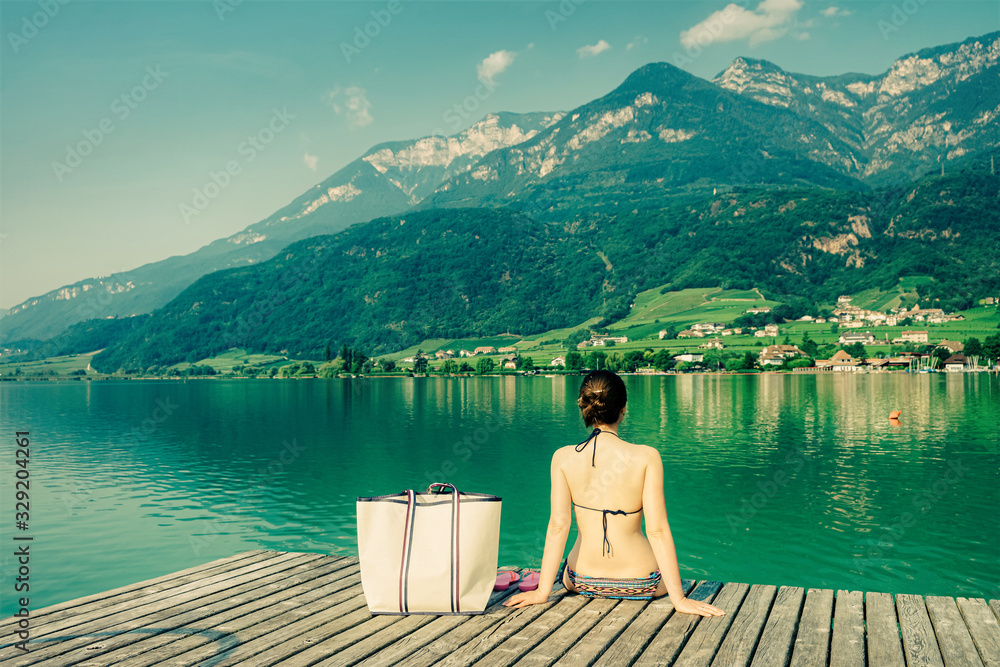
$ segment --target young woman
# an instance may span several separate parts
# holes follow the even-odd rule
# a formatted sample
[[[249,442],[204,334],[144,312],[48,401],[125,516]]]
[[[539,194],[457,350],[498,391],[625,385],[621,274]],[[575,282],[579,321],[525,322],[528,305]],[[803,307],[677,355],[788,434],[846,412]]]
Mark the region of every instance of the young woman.
[[[519,608],[547,601],[558,576],[567,590],[585,595],[626,599],[649,599],[669,594],[676,611],[705,616],[721,616],[725,612],[707,603],[686,598],[683,593],[676,554],[665,507],[662,460],[656,449],[626,442],[619,437],[618,429],[624,416],[627,396],[623,380],[610,371],[593,371],[582,382],[578,403],[584,423],[594,429],[585,442],[556,450],[551,461],[551,507],[538,589],[514,595],[505,605]],[[575,507],[579,535],[567,559],[558,564],[570,530],[572,508]],[[642,531],[642,517],[646,516],[646,536]]]

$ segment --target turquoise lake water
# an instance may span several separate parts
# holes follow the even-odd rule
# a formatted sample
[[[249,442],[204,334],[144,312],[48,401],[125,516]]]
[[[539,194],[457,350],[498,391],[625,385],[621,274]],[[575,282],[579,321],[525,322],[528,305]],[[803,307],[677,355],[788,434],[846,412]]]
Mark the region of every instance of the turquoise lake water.
[[[574,404],[580,377],[324,380],[230,380],[8,383],[0,385],[2,516],[0,520],[0,614],[13,613],[14,535],[31,536],[30,595],[32,609],[171,572],[246,550],[269,549],[356,555],[355,499],[449,480],[461,489],[503,496],[500,564],[539,565],[548,514],[548,465],[552,450],[587,436]],[[627,376],[630,402],[621,433],[625,439],[659,448],[665,461],[668,512],[684,577],[701,579],[954,596],[1000,597],[1000,378],[984,374],[823,376]],[[30,431],[30,521],[28,531],[16,531],[14,511],[15,431]],[[886,417],[893,408],[903,410],[901,424],[892,426]]]

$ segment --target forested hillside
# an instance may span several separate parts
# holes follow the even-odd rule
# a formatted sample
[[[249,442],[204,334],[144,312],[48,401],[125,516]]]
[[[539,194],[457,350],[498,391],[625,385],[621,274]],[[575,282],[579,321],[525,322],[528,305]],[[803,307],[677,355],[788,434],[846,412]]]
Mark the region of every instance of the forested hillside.
[[[203,277],[119,343],[93,359],[101,371],[136,370],[205,358],[230,348],[321,358],[326,347],[348,344],[384,354],[428,338],[490,335],[509,331],[524,335],[572,325],[593,316],[623,317],[637,292],[667,283],[671,289],[720,285],[743,289],[758,287],[778,301],[791,295],[813,305],[833,303],[838,295],[873,288],[892,289],[903,276],[928,276],[919,297],[924,304],[961,309],[978,297],[1000,294],[1000,179],[978,164],[976,171],[927,178],[915,185],[873,192],[841,192],[817,188],[734,192],[699,202],[646,210],[580,211],[563,223],[542,223],[527,215],[502,209],[436,209],[360,224],[336,235],[317,237],[293,244],[263,264],[214,273]]]

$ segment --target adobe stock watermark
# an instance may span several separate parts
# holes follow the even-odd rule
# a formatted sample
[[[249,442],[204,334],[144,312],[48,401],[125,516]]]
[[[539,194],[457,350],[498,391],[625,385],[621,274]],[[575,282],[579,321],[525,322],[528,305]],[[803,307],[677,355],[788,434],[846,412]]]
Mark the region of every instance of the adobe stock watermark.
[[[491,435],[500,430],[504,425],[490,414],[484,421],[484,425],[474,429],[452,444],[451,452],[464,463],[468,463],[472,458],[490,439]],[[459,471],[459,467],[453,459],[449,458],[442,461],[437,471],[425,472],[425,477],[429,483],[445,482]]]
[[[890,34],[897,31],[909,21],[910,17],[916,14],[922,6],[926,4],[927,0],[902,0],[904,2],[891,4],[891,12],[888,19],[879,19],[876,23],[880,33],[885,41],[888,41]]]
[[[111,455],[115,457],[113,468],[118,472],[117,477],[129,476],[128,466],[135,460],[137,446],[146,443],[154,433],[158,431],[163,423],[173,416],[182,405],[174,402],[170,396],[154,398],[152,406],[146,418],[131,427],[125,452],[116,452]],[[67,513],[72,513],[88,500],[97,486],[93,477],[88,477],[82,480],[73,480],[75,489],[61,495],[64,508]]]
[[[185,223],[190,223],[192,218],[201,214],[232,182],[233,178],[241,174],[245,166],[249,164],[274,141],[277,136],[285,130],[296,116],[288,112],[286,107],[281,110],[274,108],[271,117],[261,129],[250,135],[235,148],[236,157],[227,161],[219,171],[211,170],[204,185],[194,188],[190,203],[182,201],[179,205],[179,212]]]
[[[289,288],[310,278],[310,274],[299,266],[292,270],[280,271],[278,281],[272,285],[270,291],[260,297],[255,299],[250,309],[239,314],[235,323],[235,328],[226,331],[223,337],[226,348],[242,347],[251,341],[253,332],[264,324],[271,313],[287,300],[287,292]]]
[[[558,5],[556,10],[548,9],[545,12],[545,17],[552,31],[555,31],[560,25],[568,20],[575,12],[580,5],[588,0],[561,0]]]
[[[389,26],[395,16],[399,15],[404,9],[401,0],[389,0],[384,8],[370,10],[371,20],[361,25],[355,26],[353,38],[350,42],[341,41],[339,47],[347,64],[351,63],[353,58],[357,56],[382,34],[383,30]]]
[[[804,450],[796,449],[787,453],[784,462],[786,467],[776,470],[772,475],[770,480],[757,482],[756,486],[757,490],[751,496],[742,498],[738,514],[728,513],[726,517],[727,522],[734,534],[746,529],[749,523],[778,493],[805,465],[807,459]]]
[[[881,526],[874,532],[878,532],[877,538],[870,538],[864,542],[864,553],[854,559],[862,574],[867,566],[880,566],[885,556],[885,551],[894,548],[905,536],[907,530],[916,524],[919,517],[928,513],[970,470],[960,459],[947,462],[947,468],[935,482],[914,495],[911,500],[912,511],[903,512],[891,524]]]
[[[464,123],[472,118],[483,102],[489,99],[500,86],[499,82],[482,77],[478,77],[479,84],[470,94],[444,111],[441,119],[450,125],[450,131],[446,133],[445,129],[437,128],[431,132],[432,136],[443,138],[457,133]]]
[[[243,4],[243,0],[213,0],[212,5],[220,22],[225,20],[226,15],[235,11],[237,7]]]
[[[13,51],[18,54],[21,48],[40,33],[59,13],[64,5],[68,4],[71,0],[38,0],[37,5],[39,10],[23,16],[20,28],[17,32],[8,32],[7,37]]]
[[[203,550],[214,542],[225,532],[222,525],[227,521],[237,521],[249,511],[252,511],[261,505],[264,491],[272,487],[277,476],[281,475],[286,469],[296,463],[307,448],[298,444],[294,437],[290,442],[285,439],[278,454],[264,466],[258,468],[247,480],[248,491],[241,496],[241,501],[219,505],[214,505],[210,508],[216,517],[201,522],[202,532],[189,535],[189,544],[195,555],[200,555]]]
[[[111,115],[103,118],[92,128],[82,130],[83,139],[75,144],[66,146],[66,154],[63,161],[52,161],[52,169],[59,182],[81,165],[86,157],[92,154],[97,147],[101,145],[106,138],[116,130],[115,119],[121,122],[127,119],[169,75],[157,66],[146,66],[146,73],[138,84],[127,92],[115,98],[110,105]]]
[[[716,40],[722,33],[726,26],[735,20],[736,16],[732,5],[741,6],[746,4],[746,0],[741,1],[743,2],[727,4],[725,8],[713,14],[707,22],[701,26],[697,34],[685,36],[682,42],[686,42],[684,53],[674,51],[672,61],[674,65],[680,68],[690,65],[703,54],[705,48]]]

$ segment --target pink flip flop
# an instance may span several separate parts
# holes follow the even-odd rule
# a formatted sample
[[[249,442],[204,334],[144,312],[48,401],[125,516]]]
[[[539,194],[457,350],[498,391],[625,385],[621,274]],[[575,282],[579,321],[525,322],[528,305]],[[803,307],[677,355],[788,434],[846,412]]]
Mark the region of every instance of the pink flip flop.
[[[537,589],[540,577],[540,573],[536,571],[528,571],[523,576],[519,585],[519,589],[523,592]]]
[[[503,591],[508,589],[510,585],[519,581],[521,576],[515,571],[508,570],[498,571],[493,591]]]

